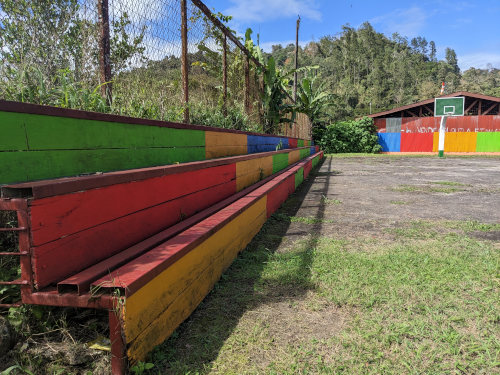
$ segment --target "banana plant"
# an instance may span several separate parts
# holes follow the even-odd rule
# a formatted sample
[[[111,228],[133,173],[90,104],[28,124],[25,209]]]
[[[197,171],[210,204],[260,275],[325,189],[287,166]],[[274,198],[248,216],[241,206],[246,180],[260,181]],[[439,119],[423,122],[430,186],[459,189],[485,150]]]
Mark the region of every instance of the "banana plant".
[[[284,72],[276,68],[275,59],[271,56],[267,62],[266,69],[263,75],[264,87],[263,93],[261,95],[264,110],[265,132],[272,133],[276,131],[279,124],[293,122],[295,117],[295,106],[292,104],[287,104],[286,102],[289,97],[286,90],[289,82],[289,77],[294,71]]]
[[[318,76],[312,76],[312,69],[309,69],[308,73],[298,86],[297,105],[296,111],[307,115],[313,124],[317,123],[320,118],[324,113],[324,109],[332,99],[332,94],[325,91],[323,82],[317,86],[316,81]]]

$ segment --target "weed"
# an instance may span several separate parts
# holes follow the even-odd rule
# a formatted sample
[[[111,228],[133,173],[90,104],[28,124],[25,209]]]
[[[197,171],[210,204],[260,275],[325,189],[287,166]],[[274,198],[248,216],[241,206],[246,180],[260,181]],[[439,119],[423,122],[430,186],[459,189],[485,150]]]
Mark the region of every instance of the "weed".
[[[312,217],[308,217],[290,216],[285,214],[279,213],[273,215],[273,218],[276,220],[291,223],[295,222],[298,223],[310,224],[327,223],[333,223],[333,220],[327,219],[321,219]]]
[[[14,370],[18,370],[21,374],[34,375],[32,372],[25,368],[21,367],[21,366],[16,364],[16,365],[11,366],[0,373],[0,375],[7,375],[11,374]]]
[[[400,201],[394,200],[389,202],[392,204],[397,205],[404,205],[409,204],[409,203],[405,201]]]
[[[456,188],[429,188],[428,191],[433,192],[440,193],[444,193],[449,194],[461,191],[463,190]]]
[[[495,223],[491,224],[487,223],[482,223],[476,220],[469,220],[465,221],[446,221],[442,224],[448,228],[457,229],[461,230],[465,232],[478,231],[486,232],[491,231],[496,231],[500,230],[500,223]]]
[[[427,193],[444,193],[448,194],[463,191],[463,189],[452,187],[435,187],[424,185],[409,185],[403,184],[398,186],[391,189],[393,191],[400,192],[404,192]]]
[[[470,185],[469,185],[457,182],[447,181],[431,181],[428,183],[433,184],[443,185],[450,186],[472,186]]]
[[[335,205],[342,204],[342,201],[341,201],[337,199],[331,199],[327,197],[324,195],[322,195],[321,202],[322,203],[328,205]]]
[[[143,374],[154,367],[154,364],[152,363],[147,363],[139,361],[135,365],[131,367],[131,371],[136,375],[141,375]]]

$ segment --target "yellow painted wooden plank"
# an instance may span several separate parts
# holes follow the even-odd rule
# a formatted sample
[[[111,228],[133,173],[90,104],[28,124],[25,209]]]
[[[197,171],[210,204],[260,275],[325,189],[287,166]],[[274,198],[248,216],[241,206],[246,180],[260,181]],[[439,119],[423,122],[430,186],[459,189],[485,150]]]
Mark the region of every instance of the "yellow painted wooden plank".
[[[208,292],[224,270],[228,267],[236,256],[251,240],[258,232],[266,220],[266,210],[267,198],[264,196],[205,241],[169,267],[126,300],[124,319],[124,327],[125,337],[127,342],[135,341],[130,350],[130,356],[138,359],[155,345],[161,342],[189,315]],[[192,290],[194,285],[199,288],[200,278],[208,269],[211,276],[210,282],[203,281],[203,285],[211,285],[200,294],[200,299],[194,297],[190,298],[191,292],[186,295],[186,290]],[[167,327],[160,321],[165,319],[169,322]],[[156,323],[160,325],[161,329],[154,328]]]
[[[269,176],[273,173],[273,157],[271,156],[261,158],[248,160],[236,163],[236,178],[237,192]]]
[[[290,165],[299,161],[300,159],[300,150],[293,150],[288,154],[289,156],[289,165]]]
[[[247,154],[247,135],[241,134],[215,132],[205,131],[205,144],[206,158],[208,159],[220,157]]]

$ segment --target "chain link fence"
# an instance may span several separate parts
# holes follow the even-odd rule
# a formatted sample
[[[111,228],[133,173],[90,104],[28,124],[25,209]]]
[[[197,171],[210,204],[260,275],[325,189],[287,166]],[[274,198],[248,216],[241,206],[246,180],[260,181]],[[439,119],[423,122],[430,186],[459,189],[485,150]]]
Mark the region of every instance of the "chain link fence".
[[[222,14],[215,14],[198,0],[4,0],[0,4],[0,47],[3,65],[0,69],[0,79],[6,84],[0,91],[0,98],[88,110],[108,112],[132,116],[264,132],[261,94],[263,87],[263,68],[242,43],[221,21],[228,21]],[[292,135],[287,126],[280,130]]]

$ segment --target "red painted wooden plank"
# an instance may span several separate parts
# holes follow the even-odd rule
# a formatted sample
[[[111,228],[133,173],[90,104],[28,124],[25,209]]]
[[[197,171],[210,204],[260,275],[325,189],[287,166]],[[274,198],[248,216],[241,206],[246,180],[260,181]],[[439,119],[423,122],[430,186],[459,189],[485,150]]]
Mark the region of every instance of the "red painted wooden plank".
[[[293,192],[295,185],[295,172],[302,167],[304,163],[312,159],[316,154],[303,160],[263,185],[227,207],[173,238],[142,255],[134,260],[92,283],[92,285],[108,288],[118,287],[123,288],[127,296],[132,294],[142,286],[155,277],[181,257],[218,230],[233,218],[285,180],[293,181]]]
[[[304,168],[304,179],[307,178],[312,168],[312,160],[309,160],[309,161],[305,163]]]
[[[121,252],[94,265],[75,275],[74,275],[58,284],[58,290],[62,292],[65,291],[71,291],[81,293],[87,291],[92,281],[103,276],[139,256],[155,246],[188,229],[201,221],[251,192],[276,177],[276,173],[243,190],[219,202],[181,222]]]
[[[255,197],[245,196],[213,215],[192,227],[186,231],[158,246],[127,264],[110,273],[110,274],[92,283],[92,285],[98,285],[102,288],[107,288],[118,287],[123,288],[127,296],[132,294],[142,286],[155,277],[181,257],[215,232],[253,203],[261,197]]]
[[[67,236],[138,211],[142,210],[206,189],[229,182],[236,179],[236,164],[231,164],[211,168],[127,183],[108,186],[100,189],[93,189],[76,193],[34,200],[31,205],[31,217],[32,239],[33,246],[38,246],[57,239],[63,236]]]
[[[198,170],[204,168],[209,168],[263,157],[273,155],[277,153],[289,153],[291,149],[283,149],[285,150],[271,151],[262,153],[221,158],[202,161],[183,163],[179,165],[168,165],[153,167],[103,173],[86,176],[69,177],[36,181],[5,185],[0,187],[3,198],[8,198],[31,197],[38,199],[96,188],[101,188],[106,186],[142,180],[174,174]]]
[[[289,147],[292,148],[297,148],[298,144],[298,140],[295,138],[290,138],[288,139],[289,145]]]
[[[40,288],[60,280],[137,243],[157,233],[181,220],[182,216],[187,217],[210,206],[231,195],[236,191],[236,182],[232,181],[144,210],[120,218],[86,230],[34,248],[32,250],[34,260],[33,265],[36,285]]]
[[[269,217],[285,202],[289,195],[293,193],[295,188],[295,179],[294,175],[287,175],[283,182],[270,191],[267,196],[267,217]]]

